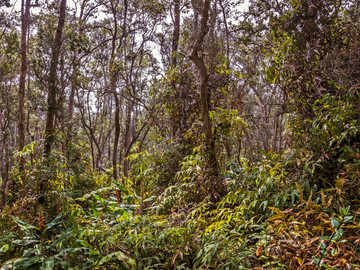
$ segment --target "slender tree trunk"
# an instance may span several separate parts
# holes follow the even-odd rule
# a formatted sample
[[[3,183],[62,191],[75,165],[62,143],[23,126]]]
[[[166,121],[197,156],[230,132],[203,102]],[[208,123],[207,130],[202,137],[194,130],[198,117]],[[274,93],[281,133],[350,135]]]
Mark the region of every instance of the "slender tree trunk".
[[[19,117],[18,121],[19,139],[19,145],[18,150],[22,151],[25,145],[25,89],[27,70],[28,65],[27,60],[27,35],[29,22],[30,10],[30,0],[26,0],[25,4],[23,0],[22,0],[21,13],[21,70],[19,88]],[[19,160],[19,175],[22,182],[22,186],[20,192],[20,197],[25,197],[26,193],[26,175],[25,160],[22,156]]]
[[[55,118],[57,107],[57,102],[56,98],[57,94],[57,83],[56,85],[57,76],[56,76],[62,40],[61,39],[65,23],[66,9],[66,0],[61,0],[60,7],[60,11],[58,24],[53,48],[52,49],[52,55],[50,67],[49,78],[48,98],[47,100],[48,104],[46,124],[45,132],[44,153],[45,157],[50,156],[51,148],[55,138]]]
[[[119,98],[116,92],[116,85],[114,91],[115,109],[115,115],[114,119],[115,129],[115,134],[113,152],[113,159],[112,157],[113,163],[113,176],[114,180],[116,180],[118,176],[117,173],[117,162],[118,148],[120,133],[120,103]]]
[[[177,66],[177,55],[179,42],[180,34],[180,0],[174,0],[174,24],[173,31],[172,50],[172,66],[173,68]]]
[[[123,158],[123,172],[126,177],[128,176],[129,166],[129,162],[127,158],[130,152],[132,138],[134,137],[134,132],[132,132],[133,120],[133,116],[132,118],[133,113],[133,109],[134,105],[132,101],[128,101],[127,108],[125,124],[124,146],[123,149],[125,150]]]
[[[117,4],[112,0],[111,5],[112,10],[114,19],[114,32],[112,38],[112,49],[109,68],[110,76],[110,85],[111,91],[114,97],[115,105],[114,119],[115,133],[113,148],[112,164],[113,166],[113,177],[115,181],[117,178],[117,165],[118,151],[118,147],[120,132],[120,104],[116,86],[117,82],[117,70],[115,58],[116,46],[117,35],[118,31],[117,16]]]
[[[222,10],[223,17],[225,30],[226,40],[226,51],[227,61],[226,66],[228,70],[230,67],[230,45],[229,32],[226,15],[226,11],[224,6],[223,4],[223,0],[220,0],[220,6]]]
[[[173,33],[172,46],[171,65],[172,69],[175,69],[177,65],[178,48],[180,36],[180,0],[174,0],[174,20]],[[172,128],[171,132],[172,138],[176,138],[180,136],[178,136],[179,131],[181,125],[180,106],[181,101],[180,99],[181,95],[179,87],[177,87],[177,83],[176,79],[172,79],[171,86],[174,92],[175,100],[175,104],[173,104],[174,108],[173,114],[171,116],[171,128]]]
[[[8,140],[8,136],[7,132],[3,132],[3,141],[2,145],[3,145],[4,156],[2,158],[1,156],[0,165],[1,165],[0,172],[1,181],[0,194],[1,197],[0,202],[0,209],[4,208],[6,204],[6,188],[7,184],[9,181],[9,174],[10,166],[9,153]]]
[[[68,127],[67,126],[66,141],[66,145],[68,148],[68,145],[71,140],[73,128],[72,122],[73,118],[74,110],[75,98],[75,94],[78,87],[77,82],[77,74],[79,66],[78,51],[76,50],[75,49],[72,69],[71,82],[71,88],[69,98],[69,103],[67,119],[67,123]],[[83,34],[83,30],[82,23],[85,5],[85,1],[84,1],[81,6],[79,18],[78,22],[80,26],[78,31],[80,36]]]
[[[116,180],[118,176],[117,173],[118,148],[120,133],[121,124],[120,121],[120,113],[121,109],[120,106],[120,102],[117,91],[116,86],[117,81],[118,77],[118,71],[116,65],[116,61],[115,57],[116,52],[119,52],[122,46],[123,40],[126,34],[126,24],[128,3],[127,0],[124,0],[124,13],[122,30],[122,34],[120,38],[118,46],[116,46],[116,40],[118,39],[117,35],[118,31],[117,14],[117,6],[116,1],[112,0],[111,2],[111,6],[114,18],[114,31],[112,39],[112,50],[110,64],[109,68],[110,70],[110,76],[111,92],[113,93],[115,102],[115,113],[114,117],[115,135],[113,149],[112,166],[113,164],[113,178]]]
[[[200,94],[202,109],[202,118],[205,137],[205,151],[207,167],[206,170],[208,175],[206,184],[208,186],[212,201],[218,201],[225,193],[225,187],[219,176],[219,167],[216,154],[214,135],[212,129],[212,122],[210,116],[210,110],[209,101],[210,91],[208,85],[209,75],[203,59],[199,57],[200,48],[204,41],[205,37],[209,31],[208,22],[210,6],[210,0],[205,0],[203,6],[200,31],[191,53],[190,58],[192,60],[199,71],[201,77]]]

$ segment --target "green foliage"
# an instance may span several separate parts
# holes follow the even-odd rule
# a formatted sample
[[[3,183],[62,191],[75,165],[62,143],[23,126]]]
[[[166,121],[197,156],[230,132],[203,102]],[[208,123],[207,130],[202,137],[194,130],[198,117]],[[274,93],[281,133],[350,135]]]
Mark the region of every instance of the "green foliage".
[[[62,212],[52,221],[44,226],[38,227],[27,223],[17,218],[12,216],[12,218],[21,228],[26,235],[21,239],[12,241],[12,245],[17,247],[17,249],[22,251],[22,257],[15,260],[12,259],[4,263],[2,269],[53,269],[57,266],[61,266],[65,269],[69,269],[69,262],[65,259],[69,253],[76,251],[62,248],[63,241],[69,241],[70,235],[69,231],[63,232],[57,230],[54,228],[60,225],[62,218]],[[50,239],[49,235],[53,235]]]
[[[360,137],[359,107],[360,101],[360,97],[358,93],[355,96],[333,97],[326,95],[319,100],[315,102],[314,109],[315,117],[311,120],[306,120],[305,123],[301,123],[301,118],[297,117],[290,118],[288,123],[291,131],[291,137],[296,138],[295,145],[297,162],[298,172],[298,177],[304,179],[301,181],[308,181],[318,188],[324,188],[338,192],[340,201],[346,199],[351,200],[357,197],[355,190],[358,190],[360,184],[356,169],[359,167],[360,147],[359,141]]]

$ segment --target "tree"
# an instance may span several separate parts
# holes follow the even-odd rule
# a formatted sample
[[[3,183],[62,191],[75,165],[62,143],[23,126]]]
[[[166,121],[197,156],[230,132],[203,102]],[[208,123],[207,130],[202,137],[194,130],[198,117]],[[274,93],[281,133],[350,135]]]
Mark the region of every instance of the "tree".
[[[18,122],[19,136],[19,151],[22,152],[25,145],[25,107],[24,109],[25,101],[25,85],[28,65],[27,60],[27,38],[29,21],[30,9],[30,0],[26,0],[26,3],[22,0],[21,7],[21,69],[19,87],[19,118]],[[22,182],[22,189],[21,196],[24,197],[26,193],[26,181],[25,160],[23,156],[19,160],[19,175]]]
[[[66,0],[62,0],[60,4],[60,10],[58,24],[52,49],[52,55],[51,60],[49,78],[48,85],[48,104],[46,125],[45,130],[44,153],[45,157],[48,157],[50,154],[52,145],[55,139],[55,117],[57,109],[57,71],[60,52],[62,40],[61,40],[64,27],[65,23],[66,7]]]
[[[14,193],[13,200],[17,199],[18,185],[11,176],[16,158],[14,154],[18,147],[17,133],[18,97],[18,74],[19,72],[18,63],[22,60],[16,50],[20,47],[18,36],[16,32],[11,30],[11,25],[15,24],[16,18],[10,18],[8,20],[3,18],[4,25],[7,26],[2,32],[0,36],[0,94],[1,97],[0,102],[0,209],[3,209],[6,205],[8,201],[8,196],[9,192]]]
[[[52,49],[52,53],[50,67],[49,77],[48,84],[47,113],[45,130],[44,149],[44,158],[49,159],[51,151],[52,146],[55,140],[56,135],[55,118],[58,109],[57,98],[57,91],[58,86],[57,81],[57,71],[62,40],[62,35],[65,23],[66,9],[66,0],[62,0],[60,4],[60,10],[58,24]],[[46,192],[44,180],[39,184],[39,193],[42,194],[45,190]],[[45,180],[46,182],[48,179]]]
[[[214,134],[213,133],[213,124],[210,115],[210,108],[209,103],[210,99],[208,83],[209,85],[209,74],[203,58],[200,58],[199,54],[205,38],[209,31],[208,21],[209,17],[209,12],[211,4],[211,0],[205,0],[203,6],[199,32],[191,51],[190,58],[194,63],[200,74],[201,83],[200,84],[200,94],[202,109],[202,116],[203,128],[205,136],[205,145],[204,150],[206,158],[206,163],[208,178],[208,186],[210,189],[210,193],[212,197],[212,200],[216,201],[223,196],[225,192],[225,188],[219,176],[219,167],[216,154]]]
[[[119,43],[117,46],[116,42],[118,38],[118,33],[117,12],[118,7],[114,0],[110,0],[111,9],[114,21],[111,52],[109,67],[110,73],[109,72],[110,80],[110,88],[114,98],[115,104],[115,113],[114,117],[115,131],[115,135],[113,147],[113,157],[112,161],[113,167],[113,178],[117,181],[117,169],[118,151],[118,147],[120,135],[120,124],[121,126],[120,117],[121,103],[117,91],[117,85],[119,69],[118,66],[119,65],[116,59],[116,55],[119,55],[121,52],[123,43],[126,36],[126,26],[128,6],[127,0],[124,0],[123,23],[121,28],[122,32],[119,39]]]

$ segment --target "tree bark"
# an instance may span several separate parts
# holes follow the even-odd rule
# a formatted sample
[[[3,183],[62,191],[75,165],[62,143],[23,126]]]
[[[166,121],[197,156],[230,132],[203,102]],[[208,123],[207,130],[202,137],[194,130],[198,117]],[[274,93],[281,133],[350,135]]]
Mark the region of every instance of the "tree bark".
[[[19,116],[18,120],[19,140],[18,150],[22,151],[25,146],[25,87],[27,71],[28,64],[27,61],[27,35],[29,22],[30,12],[30,0],[26,0],[24,4],[24,0],[22,0],[21,13],[21,70],[19,86]],[[26,177],[25,158],[20,156],[19,161],[19,175],[22,182],[20,193],[20,197],[25,197],[26,193]]]
[[[205,37],[209,31],[208,23],[210,6],[210,0],[205,0],[203,6],[200,30],[198,37],[192,49],[190,58],[194,63],[200,73],[201,80],[200,91],[200,95],[203,115],[202,116],[203,125],[205,137],[205,148],[206,168],[208,183],[207,183],[212,201],[218,201],[225,193],[225,187],[219,176],[219,167],[216,154],[214,135],[212,129],[212,122],[210,116],[210,110],[209,101],[210,91],[208,86],[209,74],[203,59],[199,57],[200,48],[204,41]]]
[[[73,128],[72,122],[73,120],[74,109],[75,99],[75,94],[77,90],[78,86],[77,79],[77,75],[79,68],[80,61],[78,53],[78,50],[75,50],[74,55],[72,68],[71,83],[71,88],[69,98],[69,103],[67,119],[67,123],[68,127],[67,128],[66,141],[66,145],[68,148],[68,144],[71,140]],[[85,0],[81,5],[79,18],[78,21],[79,27],[78,32],[79,30],[79,35],[82,36],[84,28],[82,27],[82,23],[84,14],[85,4]]]
[[[116,180],[118,176],[117,173],[117,168],[118,148],[120,133],[121,129],[120,124],[120,103],[119,98],[116,92],[115,93],[114,91],[115,109],[115,118],[114,116],[115,131],[114,144],[113,151],[113,155],[112,159],[113,163],[113,176],[114,180]],[[116,91],[116,87],[115,90]]]
[[[130,99],[127,103],[127,109],[126,113],[125,126],[124,147],[125,152],[124,150],[123,167],[123,172],[125,177],[129,176],[128,175],[128,172],[130,168],[129,165],[129,161],[127,158],[130,152],[130,149],[132,144],[132,140],[134,137],[134,132],[132,131],[133,123],[133,109],[134,105],[132,100],[131,102]]]
[[[177,55],[179,42],[180,36],[180,0],[174,0],[174,24],[173,31],[172,50],[172,66],[173,68],[177,66]]]
[[[175,99],[174,110],[170,118],[171,122],[171,137],[175,139],[181,136],[181,131],[179,131],[181,124],[180,107],[181,99],[180,101],[181,95],[180,90],[177,86],[177,81],[173,78],[171,82],[171,86],[174,92]],[[180,36],[180,0],[174,0],[174,22],[173,31],[171,59],[171,69],[175,69],[177,65],[178,48]]]
[[[3,136],[2,140],[3,140],[2,144],[3,148],[1,152],[3,151],[4,155],[0,157],[0,166],[1,164],[0,173],[1,180],[0,195],[1,199],[0,200],[0,209],[4,208],[6,204],[6,187],[9,181],[10,161],[9,147],[8,136],[7,131],[3,132]]]
[[[61,0],[60,7],[60,11],[58,24],[53,48],[52,49],[52,56],[51,60],[49,76],[48,97],[47,101],[48,103],[47,115],[45,132],[44,153],[45,157],[50,156],[51,148],[55,138],[55,118],[57,107],[57,102],[56,98],[57,94],[57,82],[56,84],[57,76],[57,69],[62,41],[61,40],[63,29],[65,24],[66,8],[66,0]]]
[[[116,60],[115,58],[116,50],[119,51],[122,46],[123,40],[126,35],[126,24],[128,4],[127,0],[124,0],[124,13],[122,30],[122,34],[120,38],[118,45],[116,49],[116,40],[118,39],[117,35],[118,31],[117,18],[117,5],[114,5],[116,1],[112,0],[111,3],[111,8],[113,13],[114,19],[114,31],[112,39],[112,50],[110,64],[109,68],[110,70],[110,84],[111,92],[113,93],[115,102],[115,112],[114,119],[115,131],[115,135],[113,149],[112,166],[113,164],[113,178],[116,180],[118,176],[117,173],[118,148],[121,127],[120,118],[120,101],[116,89],[116,85],[118,77],[118,71],[116,65]]]

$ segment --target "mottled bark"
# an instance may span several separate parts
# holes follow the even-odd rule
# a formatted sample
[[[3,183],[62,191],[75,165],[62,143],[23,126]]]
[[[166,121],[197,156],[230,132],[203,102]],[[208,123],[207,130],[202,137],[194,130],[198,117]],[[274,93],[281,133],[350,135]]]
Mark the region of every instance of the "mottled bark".
[[[113,149],[112,166],[113,164],[113,178],[117,180],[118,174],[117,176],[118,169],[117,171],[118,157],[118,149],[120,133],[121,129],[120,116],[121,112],[120,103],[121,103],[117,92],[117,86],[116,86],[118,78],[118,69],[116,66],[116,55],[120,50],[122,46],[124,39],[126,35],[126,23],[128,7],[128,3],[127,0],[124,0],[124,12],[122,30],[122,34],[119,40],[119,43],[116,47],[116,42],[118,39],[118,34],[117,11],[117,1],[111,0],[111,7],[114,19],[114,30],[112,40],[112,48],[110,64],[109,68],[110,70],[110,89],[113,94],[115,102],[115,113],[114,117],[115,135]]]
[[[9,181],[10,161],[9,145],[7,132],[3,132],[2,145],[1,156],[0,163],[0,175],[1,179],[0,194],[0,209],[4,208],[6,204],[6,188]]]
[[[57,29],[55,36],[54,45],[52,49],[52,55],[51,59],[49,76],[48,87],[48,97],[47,102],[48,104],[47,115],[45,132],[44,153],[45,157],[50,156],[51,148],[55,138],[55,118],[57,107],[57,102],[56,98],[57,94],[57,69],[61,47],[62,39],[61,41],[64,25],[65,25],[66,5],[66,0],[62,0],[60,4],[60,11]]]
[[[129,155],[132,143],[132,139],[135,136],[133,128],[133,109],[134,105],[132,101],[128,101],[127,106],[125,125],[124,147],[125,153],[124,152],[123,166],[123,172],[126,177],[128,176],[128,172],[130,168],[129,164],[129,160],[127,158],[128,154]]]
[[[29,22],[30,12],[30,0],[26,0],[24,4],[24,0],[22,0],[21,13],[21,69],[19,87],[19,104],[18,123],[19,141],[18,150],[22,151],[25,146],[25,89],[27,70],[28,65],[27,56],[27,35]],[[25,161],[24,157],[19,157],[19,174],[22,184],[20,192],[20,196],[24,197],[26,193],[26,174]]]
[[[171,68],[175,69],[177,65],[178,48],[180,36],[180,0],[175,0],[174,3],[174,11],[173,9],[174,16],[173,35],[172,39],[172,43]],[[171,132],[173,140],[179,137],[179,131],[181,124],[181,114],[179,105],[181,101],[180,100],[181,96],[180,89],[177,85],[177,82],[174,78],[171,83],[171,86],[173,90],[175,99],[174,110],[170,118],[172,131]]]
[[[119,98],[116,92],[116,87],[114,91],[115,109],[114,121],[115,127],[115,133],[113,151],[113,155],[112,159],[113,165],[113,178],[116,180],[118,176],[117,173],[117,168],[118,152],[118,148],[120,133],[121,129],[120,124],[120,103]]]
[[[180,36],[180,0],[174,0],[174,25],[173,30],[172,49],[172,66],[173,68],[177,66],[177,60],[178,48]]]
[[[205,137],[205,145],[206,169],[208,182],[206,183],[209,189],[212,201],[218,201],[221,196],[225,194],[225,187],[219,176],[219,167],[216,155],[215,142],[214,135],[212,129],[212,122],[210,118],[210,106],[209,104],[210,90],[208,86],[209,80],[209,74],[203,58],[200,58],[199,53],[205,37],[209,31],[208,23],[211,0],[205,0],[203,5],[201,22],[199,34],[192,49],[190,57],[199,71],[201,79],[200,90],[200,94],[202,109],[202,118]]]

